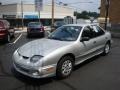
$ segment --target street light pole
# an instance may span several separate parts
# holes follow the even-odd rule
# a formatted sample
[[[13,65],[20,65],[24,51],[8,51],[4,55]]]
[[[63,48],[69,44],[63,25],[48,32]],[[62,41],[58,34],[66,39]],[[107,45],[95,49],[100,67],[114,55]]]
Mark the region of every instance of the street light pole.
[[[52,0],[52,32],[54,28],[54,0]]]
[[[109,10],[110,0],[106,0],[105,6],[106,10],[105,17],[105,30],[107,30],[107,26],[108,20]]]

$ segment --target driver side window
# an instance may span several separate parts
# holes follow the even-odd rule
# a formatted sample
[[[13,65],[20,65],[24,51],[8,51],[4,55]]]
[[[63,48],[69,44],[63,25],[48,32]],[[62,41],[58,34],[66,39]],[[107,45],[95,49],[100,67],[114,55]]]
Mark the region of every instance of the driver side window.
[[[82,37],[87,37],[92,38],[92,35],[91,28],[88,26],[84,28],[82,35]]]

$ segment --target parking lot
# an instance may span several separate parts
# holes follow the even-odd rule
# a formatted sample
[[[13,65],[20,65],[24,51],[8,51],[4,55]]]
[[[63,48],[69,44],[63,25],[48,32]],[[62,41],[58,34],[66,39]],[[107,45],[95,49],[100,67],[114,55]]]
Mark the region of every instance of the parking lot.
[[[25,33],[20,33],[16,34],[15,39],[14,39],[9,43],[8,44],[4,43],[0,44],[0,90],[119,90],[120,88],[120,47],[120,39],[117,39],[113,38],[113,43],[111,51],[107,56],[97,56],[91,59],[86,62],[75,67],[74,71],[70,77],[66,79],[62,80],[60,80],[56,79],[56,77],[41,79],[37,79],[39,80],[29,78],[18,73],[14,71],[12,63],[12,55],[15,50],[19,47],[28,42],[37,39],[41,39],[39,38],[28,38],[26,37],[26,33],[24,32]]]

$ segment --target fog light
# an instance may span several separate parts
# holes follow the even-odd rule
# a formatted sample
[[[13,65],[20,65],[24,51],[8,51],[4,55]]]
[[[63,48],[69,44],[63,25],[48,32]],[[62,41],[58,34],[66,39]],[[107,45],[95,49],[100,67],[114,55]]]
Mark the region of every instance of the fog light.
[[[44,71],[44,73],[51,73],[55,71],[55,68],[54,67],[51,67],[43,69]]]
[[[36,72],[32,73],[32,75],[37,76],[39,75],[39,72]]]

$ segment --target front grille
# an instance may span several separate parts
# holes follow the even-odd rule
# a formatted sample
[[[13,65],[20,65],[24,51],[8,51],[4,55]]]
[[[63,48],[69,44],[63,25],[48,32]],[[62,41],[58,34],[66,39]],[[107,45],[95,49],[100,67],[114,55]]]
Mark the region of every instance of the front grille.
[[[25,68],[24,68],[18,64],[15,64],[17,68],[24,72],[27,72],[28,74],[29,70]]]

